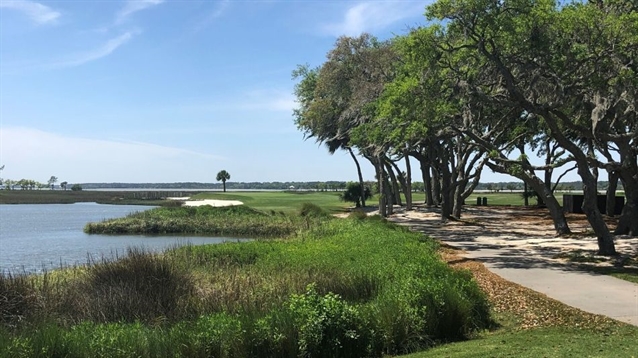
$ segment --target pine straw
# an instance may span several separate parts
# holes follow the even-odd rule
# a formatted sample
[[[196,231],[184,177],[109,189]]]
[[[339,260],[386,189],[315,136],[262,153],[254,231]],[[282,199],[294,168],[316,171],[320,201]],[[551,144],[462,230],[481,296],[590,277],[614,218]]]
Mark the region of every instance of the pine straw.
[[[515,316],[520,322],[518,329],[524,330],[540,327],[556,327],[560,326],[605,329],[621,323],[604,316],[592,314],[566,305],[545,295],[504,279],[488,270],[482,263],[463,257],[461,251],[453,248],[442,243],[441,256],[451,267],[470,271],[481,288],[486,294],[492,306],[493,312],[499,314],[509,314]]]

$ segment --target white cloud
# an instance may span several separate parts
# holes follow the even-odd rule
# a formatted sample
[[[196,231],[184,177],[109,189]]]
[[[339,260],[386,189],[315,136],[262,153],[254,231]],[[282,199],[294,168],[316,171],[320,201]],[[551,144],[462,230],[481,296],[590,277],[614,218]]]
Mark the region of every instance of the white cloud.
[[[116,23],[121,23],[133,14],[144,9],[158,5],[164,2],[164,0],[129,0],[125,5],[118,13],[116,19]]]
[[[270,90],[254,90],[246,93],[245,97],[245,101],[236,105],[246,109],[257,110],[282,111],[291,113],[293,109],[297,107],[294,95],[290,91]]]
[[[425,6],[433,1],[392,1],[374,2],[370,1],[368,2],[362,2],[348,8],[341,21],[336,23],[332,23],[323,25],[322,29],[325,33],[336,36],[357,36],[364,32],[371,32],[383,29],[397,22],[410,17],[419,16],[423,14],[425,10]]]
[[[41,24],[53,23],[62,15],[49,7],[36,2],[24,0],[2,0],[0,3],[0,8],[5,8],[12,9],[23,12],[35,22]]]
[[[88,52],[78,54],[69,59],[58,62],[48,66],[54,68],[67,67],[72,67],[81,65],[88,62],[94,61],[109,55],[119,47],[123,45],[131,39],[137,33],[133,32],[127,32],[122,35],[111,39],[98,48]]]
[[[16,179],[26,178],[42,181],[53,175],[70,182],[108,182],[113,181],[132,182],[211,181],[210,166],[215,163],[226,162],[224,158],[214,155],[179,148],[147,143],[91,139],[64,136],[35,129],[19,127],[2,127],[0,131],[0,161],[7,166],[1,175],[5,178]]]
[[[198,98],[185,103],[179,104],[172,106],[191,112],[208,112],[217,113],[233,111],[238,111],[242,112],[246,111],[261,112],[265,111],[272,112],[285,112],[292,113],[292,110],[297,107],[297,104],[291,90],[271,89],[252,89],[238,93],[226,98]]]
[[[217,2],[213,10],[205,16],[203,20],[198,23],[193,29],[193,32],[198,32],[202,30],[215,20],[222,16],[230,4],[230,0],[224,0]]]

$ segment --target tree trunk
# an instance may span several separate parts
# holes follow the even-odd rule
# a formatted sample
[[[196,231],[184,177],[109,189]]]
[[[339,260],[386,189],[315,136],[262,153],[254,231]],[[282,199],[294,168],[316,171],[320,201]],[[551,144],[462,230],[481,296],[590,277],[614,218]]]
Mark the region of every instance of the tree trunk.
[[[360,198],[361,202],[361,206],[364,207],[366,206],[365,201],[365,190],[363,178],[360,165],[355,155],[350,147],[347,147],[348,150],[352,158],[356,165],[361,191]]]
[[[589,175],[581,175],[584,186],[584,198],[582,208],[587,217],[589,222],[597,236],[599,249],[598,254],[608,256],[615,255],[616,253],[613,238],[597,206],[597,191],[596,182],[590,172]],[[588,168],[581,170],[579,165],[579,172],[589,170]]]
[[[545,204],[552,218],[557,235],[565,235],[571,233],[562,208],[552,192],[539,177],[532,172],[520,171],[515,177],[523,181],[524,183],[525,193],[530,186],[534,191],[538,193]],[[499,173],[508,174],[510,169],[507,164],[498,165],[487,162],[488,167],[494,171]]]
[[[619,172],[625,192],[626,203],[621,214],[618,225],[614,233],[620,235],[627,234],[633,236],[638,236],[638,157],[638,151],[635,151],[637,140],[633,140],[633,145],[629,141],[622,143],[618,143],[621,151],[621,160],[622,166]]]
[[[451,175],[447,166],[447,163],[439,163],[439,166],[441,174],[441,220],[446,221],[450,218],[452,213],[453,195],[451,179]]]
[[[433,166],[431,167],[432,171],[432,176],[431,180],[432,186],[432,190],[433,202],[435,206],[437,206],[441,204],[441,190],[442,192],[441,185],[441,178],[440,174],[437,169]]]
[[[430,166],[428,165],[421,164],[421,169],[424,186],[425,194],[425,203],[429,208],[435,205],[434,201],[432,179]]]
[[[408,153],[404,151],[404,156],[406,164],[406,179],[405,177],[406,185],[406,210],[412,210],[412,194],[411,175],[412,177],[411,169],[411,165]]]
[[[430,163],[425,156],[420,153],[416,152],[412,152],[412,156],[419,161],[422,178],[424,186],[425,198],[425,204],[429,207],[434,206],[434,201],[432,191],[432,181],[430,173]]]
[[[635,181],[623,181],[626,202],[624,206],[617,226],[613,234],[622,235],[638,236],[638,186]]]
[[[411,189],[408,184],[409,178],[405,178],[407,177],[400,171],[400,169],[396,163],[392,161],[389,161],[389,162],[397,173],[396,178],[406,199],[406,205],[407,207],[408,198],[412,197],[411,196]],[[400,194],[397,196],[399,205],[402,205],[401,199]]]
[[[452,216],[458,219],[460,219],[462,214],[463,200],[464,201],[463,197],[463,193],[464,189],[461,185],[457,185],[455,189],[454,190],[453,199],[454,204],[453,205]]]
[[[386,157],[384,160],[386,167],[389,182],[392,193],[391,194],[391,199],[392,204],[402,205],[399,186],[397,178],[391,165],[389,164],[390,160]]]
[[[382,217],[387,217],[386,195],[386,191],[385,184],[386,183],[385,172],[380,155],[375,160],[375,165],[377,173],[377,177],[379,190],[379,215]]]
[[[552,190],[545,185],[540,179],[534,175],[531,178],[530,184],[535,192],[539,194],[540,199],[543,201],[549,211],[553,221],[555,229],[558,235],[566,235],[571,233],[565,217],[563,209],[553,194]]]
[[[618,172],[614,171],[610,171],[608,174],[608,179],[609,183],[606,194],[606,214],[611,217],[615,216],[615,210],[616,194],[619,177]]]

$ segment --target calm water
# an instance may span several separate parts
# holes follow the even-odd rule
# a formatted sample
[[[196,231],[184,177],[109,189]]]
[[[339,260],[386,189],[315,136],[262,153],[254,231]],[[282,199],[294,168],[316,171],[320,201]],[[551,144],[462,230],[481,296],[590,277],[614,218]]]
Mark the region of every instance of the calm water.
[[[110,258],[125,253],[128,247],[142,247],[148,250],[161,250],[181,244],[195,244],[218,243],[226,241],[242,241],[235,238],[218,238],[183,236],[130,236],[88,235],[83,232],[83,228],[86,223],[124,216],[132,212],[146,210],[152,208],[147,206],[105,205],[90,203],[68,204],[0,205],[0,272],[40,272],[44,269],[50,270],[65,265],[85,264],[91,259],[98,260],[103,257]]]

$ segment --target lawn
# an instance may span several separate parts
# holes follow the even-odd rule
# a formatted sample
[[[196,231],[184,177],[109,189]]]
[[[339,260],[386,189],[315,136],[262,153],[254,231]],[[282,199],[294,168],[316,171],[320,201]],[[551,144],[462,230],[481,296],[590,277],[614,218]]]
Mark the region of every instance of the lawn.
[[[618,326],[605,330],[585,329],[574,327],[562,327],[540,328],[529,330],[521,330],[504,329],[482,335],[480,338],[468,341],[448,344],[415,354],[404,356],[406,358],[455,357],[579,357],[638,357],[638,346],[636,342],[638,329],[628,326]]]
[[[207,192],[198,194],[192,197],[192,199],[238,200],[255,209],[269,212],[271,211],[289,213],[298,211],[304,203],[311,203],[316,205],[331,213],[344,212],[347,207],[351,207],[353,203],[347,203],[339,200],[339,192],[318,192],[296,191],[248,191],[246,192]]]

